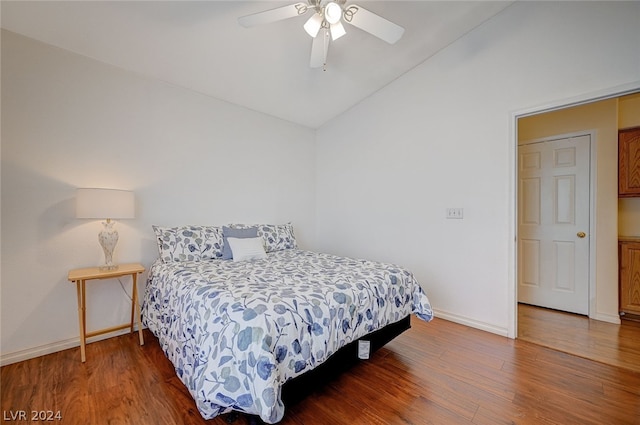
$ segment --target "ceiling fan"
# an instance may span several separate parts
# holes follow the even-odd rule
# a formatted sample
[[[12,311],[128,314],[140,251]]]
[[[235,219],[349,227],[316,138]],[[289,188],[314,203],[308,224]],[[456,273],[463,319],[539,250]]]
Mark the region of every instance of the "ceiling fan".
[[[329,41],[334,41],[346,34],[343,22],[347,23],[367,32],[391,44],[396,42],[403,36],[404,28],[356,4],[346,4],[348,0],[308,0],[308,4],[301,2],[245,16],[238,18],[239,24],[246,28],[304,15],[309,11],[313,11],[313,15],[307,20],[303,27],[313,39],[310,63],[311,68],[317,68],[326,65]]]

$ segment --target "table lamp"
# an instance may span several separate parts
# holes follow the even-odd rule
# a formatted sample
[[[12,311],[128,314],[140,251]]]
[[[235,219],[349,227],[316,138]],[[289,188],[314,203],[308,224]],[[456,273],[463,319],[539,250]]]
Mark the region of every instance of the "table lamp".
[[[135,218],[134,193],[131,191],[111,189],[91,188],[78,188],[76,194],[76,217],[90,219],[107,219],[103,223],[104,227],[98,235],[99,242],[104,252],[105,258],[105,263],[99,270],[114,270],[119,267],[113,264],[113,252],[118,240],[119,235],[115,228],[113,219],[128,219]]]

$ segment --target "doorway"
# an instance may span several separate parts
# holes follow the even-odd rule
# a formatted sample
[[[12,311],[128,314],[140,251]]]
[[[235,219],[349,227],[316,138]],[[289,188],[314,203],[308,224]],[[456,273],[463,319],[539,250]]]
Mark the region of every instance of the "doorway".
[[[516,194],[514,206],[514,229],[513,262],[514,266],[512,276],[514,284],[513,336],[526,338],[532,335],[520,335],[518,319],[519,313],[532,312],[525,304],[521,310],[518,306],[518,277],[520,270],[518,251],[518,195],[520,191],[518,184],[518,143],[528,140],[546,140],[557,134],[575,135],[582,133],[591,133],[592,203],[590,231],[590,245],[591,264],[589,268],[589,319],[565,313],[558,314],[563,321],[573,316],[592,324],[588,326],[581,325],[588,333],[605,321],[614,326],[620,326],[620,318],[618,314],[618,273],[617,242],[618,232],[630,227],[629,213],[618,212],[618,208],[625,208],[618,203],[617,188],[617,128],[627,127],[640,117],[638,113],[640,106],[640,95],[637,84],[627,90],[611,91],[596,99],[586,100],[577,104],[515,114],[514,138],[515,146],[513,167],[515,176],[513,183]],[[542,339],[534,342],[566,352],[561,346],[556,347],[548,329],[536,330],[536,334]],[[546,320],[537,320],[535,326],[545,326]],[[584,353],[575,353],[589,358],[589,352]],[[632,231],[640,231],[640,226],[635,226]],[[553,314],[555,310],[545,310]],[[531,327],[526,332],[530,334]]]

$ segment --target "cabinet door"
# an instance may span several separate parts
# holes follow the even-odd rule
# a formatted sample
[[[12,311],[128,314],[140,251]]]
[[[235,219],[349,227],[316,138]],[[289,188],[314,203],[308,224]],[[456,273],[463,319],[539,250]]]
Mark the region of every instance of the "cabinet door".
[[[640,242],[620,242],[620,311],[636,314],[640,314]]]
[[[619,131],[619,197],[640,197],[640,127],[629,129]]]

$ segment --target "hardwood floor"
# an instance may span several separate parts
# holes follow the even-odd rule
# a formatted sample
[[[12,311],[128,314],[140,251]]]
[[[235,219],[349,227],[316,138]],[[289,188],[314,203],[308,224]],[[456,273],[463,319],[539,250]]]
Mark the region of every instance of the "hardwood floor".
[[[631,370],[640,373],[640,322],[625,320],[619,325],[590,319],[584,316],[547,309],[523,304],[518,304],[518,338],[564,352]]]
[[[526,341],[509,339],[439,319],[428,324],[413,318],[413,327],[363,362],[294,405],[288,406],[282,424],[289,425],[313,424],[542,424],[619,425],[640,423],[640,374],[549,349]],[[205,421],[200,417],[190,396],[151,334],[145,330],[145,346],[139,346],[135,335],[126,335],[87,345],[87,363],[81,365],[77,348],[2,367],[0,377],[3,420],[13,412],[39,410],[59,411],[64,424],[226,424],[228,416]],[[248,424],[248,417],[238,417],[234,424]]]

